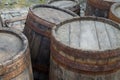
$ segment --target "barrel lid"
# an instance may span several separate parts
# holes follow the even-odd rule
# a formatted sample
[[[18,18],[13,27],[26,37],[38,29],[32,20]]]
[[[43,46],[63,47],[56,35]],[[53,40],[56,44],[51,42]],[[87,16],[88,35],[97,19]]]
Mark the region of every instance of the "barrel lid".
[[[8,64],[9,61],[9,63],[15,61],[13,60],[19,58],[23,53],[24,55],[24,53],[26,50],[28,46],[26,45],[28,45],[26,37],[20,32],[15,30],[7,29],[4,28],[0,29],[0,64],[1,62],[4,66],[4,64]]]
[[[52,1],[48,3],[51,5],[56,6],[61,8],[65,8],[68,9],[68,8],[76,6],[77,2],[76,1],[66,0],[59,0],[57,1]]]
[[[68,10],[65,10],[54,6],[46,5],[38,5],[34,6],[31,8],[30,9],[32,13],[36,16],[45,20],[49,22],[57,24],[66,19],[71,18],[78,15],[76,15],[76,14]]]
[[[56,40],[62,44],[71,48],[76,49],[88,51],[103,51],[116,49],[120,48],[120,30],[119,30],[120,28],[116,24],[109,20],[107,20],[103,18],[86,17],[82,17],[80,18],[75,18],[68,20],[65,21],[61,23],[55,27],[54,28],[52,32],[52,33]]]
[[[115,16],[120,18],[120,3],[114,3],[111,7],[111,11]]]

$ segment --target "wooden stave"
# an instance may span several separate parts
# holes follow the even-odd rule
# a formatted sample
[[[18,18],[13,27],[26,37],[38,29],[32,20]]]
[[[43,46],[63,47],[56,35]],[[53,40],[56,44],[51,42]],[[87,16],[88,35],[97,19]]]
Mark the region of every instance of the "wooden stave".
[[[111,6],[109,14],[109,19],[110,19],[119,23],[120,23],[120,18],[117,16],[116,16],[114,11],[116,7],[118,7],[120,4],[119,3],[115,3]]]
[[[101,75],[105,75],[114,73],[118,71],[120,71],[120,68],[119,67],[120,65],[117,66],[113,66],[110,68],[110,65],[115,63],[110,62],[112,63],[108,64],[107,65],[104,61],[105,59],[110,57],[113,58],[117,58],[117,57],[119,58],[119,49],[120,51],[119,47],[118,49],[103,51],[102,52],[96,51],[87,51],[75,49],[70,47],[63,44],[55,38],[55,32],[54,32],[56,29],[57,28],[66,23],[73,22],[71,21],[84,20],[92,20],[90,19],[97,20],[101,20],[99,21],[104,22],[114,26],[119,29],[120,29],[119,24],[115,23],[112,23],[114,22],[103,18],[98,18],[86,17],[82,17],[80,18],[76,18],[69,20],[66,21],[59,24],[56,28],[54,26],[53,32],[52,30],[51,45],[51,61],[52,59],[51,63],[53,63],[59,66],[56,67],[60,68],[61,67],[72,72],[76,73],[80,74],[79,73],[87,75],[94,75],[92,76]],[[100,60],[104,60],[102,62],[102,64],[97,63],[93,64],[92,61],[87,62],[89,63],[84,63],[84,62],[80,64],[84,64],[82,66],[81,65],[77,65],[81,62],[76,63],[72,61],[77,61],[73,59],[79,58],[78,57],[78,56],[83,59],[83,61],[87,58],[88,60],[88,56],[92,59],[96,61],[100,59]],[[104,69],[99,67],[99,68],[95,66],[103,66],[105,65]],[[50,80],[52,80],[54,76],[50,76]],[[54,67],[50,72],[51,74],[54,70]],[[75,68],[75,65],[78,66],[79,69],[78,70],[76,66]],[[95,54],[97,53],[103,53],[101,54]],[[84,65],[88,66],[87,67],[83,66]],[[84,55],[86,55],[86,58],[85,56],[81,56]],[[91,69],[90,66],[90,65],[92,65]],[[73,58],[70,56],[74,56]],[[49,65],[52,66],[52,64]],[[108,65],[109,65],[109,66],[105,66]],[[117,50],[118,52],[116,52]],[[80,53],[81,55],[79,55]],[[65,54],[65,58],[64,56]],[[91,57],[89,56],[91,55]],[[56,80],[55,78],[54,80]],[[90,55],[89,54],[90,52]],[[68,58],[70,59],[67,59]],[[74,63],[76,64],[73,64]],[[94,66],[96,67],[93,67]],[[51,67],[50,68],[51,70]],[[81,70],[82,69],[84,70]],[[99,69],[101,70],[98,70]]]
[[[24,74],[24,70],[28,69],[28,71],[26,73],[30,76],[28,77],[26,76],[27,79],[33,80],[33,78],[31,66],[30,54],[28,53],[30,53],[29,50],[27,38],[20,32],[18,31],[6,28],[1,28],[0,31],[3,32],[4,32],[8,33],[13,34],[18,37],[22,40],[23,40],[23,47],[21,51],[16,55],[11,58],[12,59],[7,60],[4,62],[0,63],[1,69],[0,68],[1,72],[0,73],[1,77],[0,78],[5,80],[18,79],[22,78],[23,77],[19,77],[19,75]]]

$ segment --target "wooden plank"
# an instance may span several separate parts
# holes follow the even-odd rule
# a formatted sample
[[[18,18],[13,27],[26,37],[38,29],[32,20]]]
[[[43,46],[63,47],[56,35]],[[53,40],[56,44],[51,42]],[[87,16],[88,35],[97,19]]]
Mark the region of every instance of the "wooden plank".
[[[41,18],[51,22],[54,23],[58,24],[59,22],[64,20],[68,18],[71,18],[73,16],[69,14],[60,10],[59,10],[52,8],[43,8],[39,7],[41,8],[36,8],[33,10],[35,14],[39,16]],[[49,12],[49,16],[48,14]],[[51,12],[52,12],[52,13],[51,14]],[[64,15],[65,15],[65,16],[64,17]]]
[[[96,29],[97,33],[100,46],[101,51],[102,50],[111,49],[111,43],[110,43],[108,35],[105,28],[105,24],[101,22],[95,21]]]
[[[36,34],[35,37],[34,42],[33,40],[32,50],[34,53],[33,55],[32,53],[32,58],[35,59],[36,59],[39,53],[39,48],[41,44],[41,39],[42,37],[41,36]],[[42,46],[43,46],[43,45],[42,44]],[[35,61],[35,60],[34,59],[34,61]]]
[[[19,16],[21,17],[16,17],[9,19],[5,20],[6,23],[10,23],[23,20],[26,20],[27,16]]]
[[[116,31],[115,27],[111,26],[112,25],[105,24],[109,38],[111,45],[113,49],[118,48],[118,42],[115,32],[115,29]]]
[[[99,46],[97,37],[95,28],[94,21],[81,21],[81,28],[80,41],[80,48],[84,49],[85,50],[99,50]]]
[[[115,34],[117,38],[117,46],[120,47],[120,30],[118,29],[114,29]]]
[[[49,63],[50,53],[50,40],[46,37],[42,37],[41,45],[38,46],[40,46],[38,55],[36,59],[36,62],[40,64],[39,65],[43,66],[48,67]]]
[[[70,42],[69,39],[69,26],[70,25],[66,24],[61,27],[59,27],[56,33],[58,35],[55,37],[58,37],[60,41],[61,42],[67,45],[71,44],[68,42]]]
[[[70,37],[70,46],[75,48],[79,48],[80,46],[80,41],[79,43],[80,35],[80,26],[81,28],[80,23],[79,21],[75,22],[70,23],[69,27],[71,27],[70,32],[71,32]]]

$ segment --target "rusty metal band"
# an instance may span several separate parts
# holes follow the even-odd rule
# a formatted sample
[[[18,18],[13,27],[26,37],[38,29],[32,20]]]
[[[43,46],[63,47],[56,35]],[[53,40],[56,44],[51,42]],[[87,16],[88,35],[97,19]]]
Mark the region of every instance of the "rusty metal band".
[[[47,21],[37,16],[31,11],[29,11],[27,18],[28,18],[27,21],[28,19],[31,20],[38,22],[40,24],[47,26],[48,28],[52,28],[55,24]]]
[[[18,60],[17,58],[15,62],[12,62],[14,63],[3,68],[5,71],[4,73],[6,74],[2,75],[2,79],[5,80],[9,80],[18,76],[26,69],[27,69],[28,66],[30,66],[30,55],[28,49],[25,54],[23,54]]]
[[[50,38],[51,32],[52,31],[48,30],[43,31],[41,30],[32,23],[30,22],[32,21],[27,21],[26,24],[25,28],[26,27],[28,27],[35,31],[35,32],[47,37]]]
[[[60,51],[62,51],[68,55],[71,56],[75,57],[77,60],[77,58],[81,58],[86,59],[86,58],[93,59],[97,59],[95,60],[99,59],[103,60],[109,58],[109,59],[120,56],[120,49],[111,50],[103,51],[87,51],[75,49],[69,47],[62,44],[60,44],[62,43],[58,41],[52,36],[51,35],[52,43],[52,44],[57,45],[57,49]]]
[[[99,75],[97,74],[101,75],[115,72],[119,70],[120,70],[120,62],[118,62],[118,64],[107,66],[96,66],[84,64],[81,64],[66,58],[66,57],[63,56],[56,52],[55,52],[54,48],[51,48],[52,60],[54,61],[59,65],[69,70],[80,73],[91,75]]]
[[[72,56],[70,56],[63,52],[58,50],[57,47],[52,44],[52,47],[51,47],[53,51],[67,58],[68,59],[69,59],[78,63],[78,64],[82,64],[94,66],[104,66],[102,67],[106,66],[110,66],[119,62],[120,62],[120,57],[118,56],[119,57],[108,59],[110,58],[104,59],[90,59],[88,58],[90,57],[86,58],[81,57],[83,58],[79,57],[81,58],[76,58]]]
[[[42,72],[48,74],[49,70],[48,72],[49,68],[47,66],[38,64],[33,64],[33,69],[38,72]]]
[[[91,60],[90,62],[88,58],[88,61],[86,57],[86,59],[81,59],[80,61],[80,57],[78,62],[76,59],[72,58],[72,56],[68,56],[64,54],[66,53],[60,53],[60,51],[58,51],[53,47],[51,47],[52,52],[53,56],[57,59],[60,59],[64,60],[63,63],[69,65],[70,67],[74,67],[72,66],[71,65],[71,64],[74,65],[75,68],[79,70],[80,69],[88,71],[98,72],[96,71],[100,72],[98,71],[104,71],[102,72],[112,70],[115,68],[116,68],[120,67],[120,60],[118,57],[118,61],[117,59],[113,64],[99,64],[97,66],[97,63],[95,64],[93,64]],[[86,62],[88,63],[84,63],[85,60],[87,60]],[[104,63],[104,61],[100,62],[102,63],[103,62]],[[97,62],[97,60],[95,60],[96,62]],[[63,59],[64,58],[66,59]],[[67,63],[68,62],[70,63]]]
[[[109,10],[110,6],[110,3],[106,2],[103,0],[88,0],[88,2],[87,3],[92,6],[103,10],[106,9],[104,10]]]

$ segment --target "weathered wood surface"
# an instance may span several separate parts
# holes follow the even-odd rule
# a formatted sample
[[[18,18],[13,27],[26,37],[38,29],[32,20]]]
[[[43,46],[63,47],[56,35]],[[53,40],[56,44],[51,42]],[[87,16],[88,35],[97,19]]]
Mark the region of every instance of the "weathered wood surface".
[[[7,27],[19,30],[19,31],[23,32],[24,28],[25,24],[24,26],[26,19],[27,16],[22,16],[20,17],[16,17],[5,21],[5,23],[6,27]]]
[[[109,18],[110,19],[119,23],[120,23],[120,3],[114,3],[111,7],[110,9]]]
[[[49,65],[50,49],[50,42],[51,30],[54,25],[60,23],[60,22],[69,18],[71,18],[78,15],[76,15],[76,14],[59,8],[51,6],[45,5],[38,5],[31,8],[30,8],[26,22],[26,23],[25,27],[24,32],[27,37],[29,41],[30,46],[31,54],[32,61],[34,74],[35,79],[44,80],[42,79],[47,80],[48,80]]]
[[[24,8],[20,9],[12,9],[8,10],[10,9],[5,10],[1,10],[0,12],[1,12],[0,16],[2,25],[3,27],[7,27],[19,30],[22,32],[24,28],[25,24],[24,26],[25,23],[28,10],[27,8]]]
[[[31,66],[30,54],[29,51],[27,38],[21,33],[16,31],[10,30],[12,29],[7,29],[1,28],[0,31],[0,67],[1,65],[0,70],[0,76],[1,74],[0,79],[3,80],[33,80],[33,78]]]
[[[120,2],[119,0],[88,0],[87,2],[86,13],[84,13],[88,16],[95,16],[108,18],[109,14],[110,8],[113,3]]]
[[[79,18],[76,18],[65,21],[64,22],[59,24],[52,30],[51,43],[51,52],[50,71],[50,80],[119,80],[120,78],[120,71],[119,67],[120,67],[119,63],[120,57],[119,53],[120,49],[120,28],[119,24],[117,24],[109,20],[107,20],[103,18],[83,17]]]
[[[57,0],[53,1],[55,0],[48,2],[48,4],[59,7],[61,8],[70,10],[74,12],[79,15],[80,15],[80,5],[78,1],[73,1],[75,0],[71,1],[73,0],[59,0],[55,1]]]

